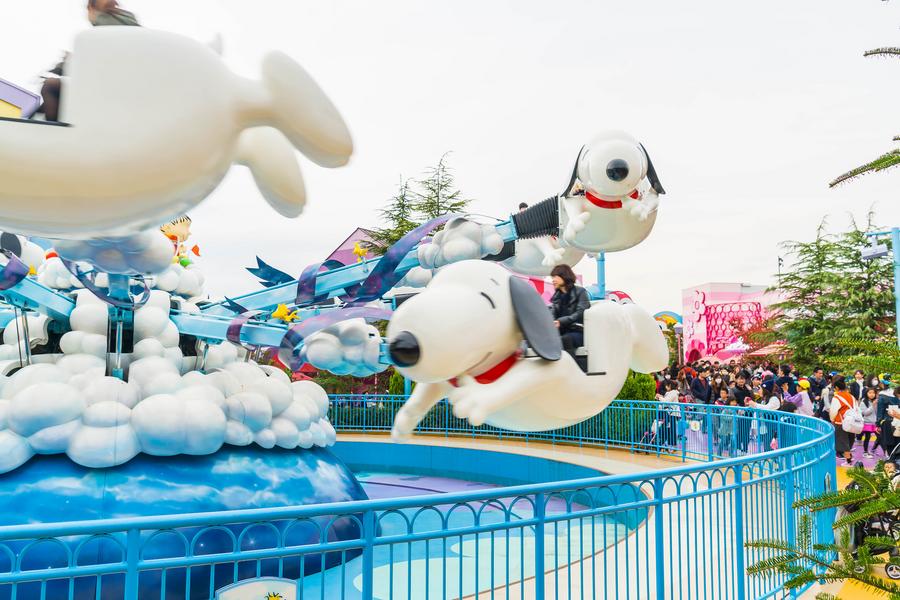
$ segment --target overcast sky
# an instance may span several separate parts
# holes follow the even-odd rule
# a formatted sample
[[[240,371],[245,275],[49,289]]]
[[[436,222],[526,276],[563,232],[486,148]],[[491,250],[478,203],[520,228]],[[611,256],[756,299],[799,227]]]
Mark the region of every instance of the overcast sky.
[[[743,3],[712,1],[456,0],[449,2],[346,0],[122,0],[146,26],[174,31],[204,41],[223,35],[226,61],[238,72],[253,76],[265,51],[276,49],[289,53],[314,75],[342,112],[354,136],[356,151],[348,167],[328,171],[303,160],[310,198],[305,214],[295,221],[281,218],[265,205],[246,171],[236,167],[213,196],[191,214],[210,293],[233,295],[257,287],[244,269],[258,255],[296,275],[310,262],[321,260],[355,227],[377,225],[377,210],[393,194],[401,177],[414,177],[448,150],[460,189],[473,200],[473,211],[504,218],[522,201],[535,202],[559,191],[566,184],[577,149],[598,131],[613,128],[629,131],[646,145],[666,190],[653,233],[641,246],[608,256],[607,287],[626,291],[649,310],[681,310],[681,289],[707,280],[770,284],[777,267],[779,241],[811,238],[824,216],[836,227],[845,225],[851,213],[861,220],[874,204],[880,223],[900,225],[899,172],[873,175],[833,191],[826,188],[829,179],[891,148],[891,137],[900,132],[896,107],[900,88],[900,61],[862,57],[864,49],[900,43],[898,3],[875,0],[802,0]],[[0,77],[37,90],[37,74],[55,64],[78,30],[88,27],[82,0],[0,1]],[[594,265],[586,259],[578,267],[588,283],[596,281]]]

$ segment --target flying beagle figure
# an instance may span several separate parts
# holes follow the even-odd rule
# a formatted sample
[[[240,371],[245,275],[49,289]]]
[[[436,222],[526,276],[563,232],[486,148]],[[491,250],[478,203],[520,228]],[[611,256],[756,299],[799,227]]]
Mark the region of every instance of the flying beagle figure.
[[[584,334],[588,368],[585,374],[570,354],[563,352],[559,334],[545,303],[530,284],[511,275],[510,270],[490,261],[466,260],[441,268],[425,290],[403,303],[392,316],[387,331],[389,356],[399,372],[417,383],[412,394],[396,416],[392,433],[396,440],[410,435],[429,410],[442,398],[448,398],[457,417],[468,419],[473,426],[487,424],[518,431],[543,431],[572,425],[599,413],[617,396],[630,369],[647,374],[664,368],[669,358],[666,341],[654,318],[636,305],[597,301],[584,314]],[[531,351],[521,351],[525,342]]]
[[[428,244],[420,245],[418,252],[419,263],[426,268],[435,269],[462,259],[480,258],[501,262],[516,272],[532,275],[547,275],[556,264],[575,264],[587,253],[621,251],[637,245],[649,235],[655,223],[660,196],[665,192],[648,153],[642,144],[624,131],[608,131],[598,135],[579,151],[567,186],[564,191],[510,217],[517,234],[517,241],[505,243],[494,227],[476,224],[461,218],[452,222]]]
[[[79,34],[67,63],[60,117],[65,123],[0,118],[0,228],[26,235],[60,239],[110,238],[153,229],[196,206],[216,188],[234,163],[248,166],[263,196],[276,211],[287,217],[298,217],[305,203],[305,188],[294,149],[325,168],[345,165],[353,151],[350,133],[336,108],[307,72],[289,56],[273,52],[263,58],[261,80],[249,80],[230,71],[213,48],[175,34],[138,27],[99,27]]]

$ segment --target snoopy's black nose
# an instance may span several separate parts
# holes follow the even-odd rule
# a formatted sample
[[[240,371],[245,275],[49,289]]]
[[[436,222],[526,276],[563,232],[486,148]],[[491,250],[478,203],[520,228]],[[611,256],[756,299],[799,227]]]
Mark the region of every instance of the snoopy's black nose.
[[[412,333],[405,331],[400,333],[391,340],[389,344],[389,353],[392,360],[397,366],[404,367],[410,367],[414,365],[419,361],[420,355],[420,347],[417,339]]]

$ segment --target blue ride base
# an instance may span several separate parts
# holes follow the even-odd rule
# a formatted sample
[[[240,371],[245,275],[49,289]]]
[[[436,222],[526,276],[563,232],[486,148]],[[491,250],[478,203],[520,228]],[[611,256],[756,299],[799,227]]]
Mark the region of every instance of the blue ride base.
[[[329,449],[268,450],[256,447],[225,447],[214,455],[162,457],[141,455],[121,466],[105,469],[90,469],[77,465],[62,455],[37,456],[21,467],[0,477],[0,516],[4,525],[122,518],[303,505],[368,499],[352,472]],[[357,539],[361,536],[360,518],[355,516],[267,524],[252,528],[244,524],[216,527],[161,531],[142,537],[143,560],[237,552],[283,545],[290,547]],[[209,565],[185,568],[142,572],[140,580],[139,598],[185,598],[186,578],[191,577],[190,598],[209,598],[213,591],[238,579],[266,575],[294,578],[318,572],[358,556],[359,549],[325,554],[308,554],[291,561],[262,561],[258,573],[256,561],[218,563],[213,574]],[[20,571],[79,565],[101,564],[125,560],[124,541],[103,535],[75,543],[55,540],[0,543],[0,573],[13,571],[11,556],[22,552]],[[98,591],[98,577],[76,578],[72,596],[68,581],[48,581],[42,595],[41,584],[19,584],[16,598],[74,598],[123,597],[125,576],[116,574],[102,577]],[[0,600],[12,598],[12,585],[0,585]]]

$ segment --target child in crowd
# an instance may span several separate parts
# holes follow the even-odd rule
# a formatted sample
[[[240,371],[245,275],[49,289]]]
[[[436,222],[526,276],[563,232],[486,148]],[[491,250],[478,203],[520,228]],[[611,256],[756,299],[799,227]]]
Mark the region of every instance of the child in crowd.
[[[719,418],[717,429],[718,438],[717,453],[719,456],[723,456],[727,453],[730,457],[735,454],[734,443],[734,426],[738,404],[737,400],[733,397],[729,398],[726,393],[724,401],[732,409],[723,409]]]
[[[873,454],[869,452],[869,446],[871,442],[871,438],[875,437],[875,445],[872,449],[873,453],[880,445],[876,432],[877,426],[877,418],[878,390],[873,387],[868,387],[865,391],[859,406],[864,421],[863,430],[859,437],[863,444],[864,458],[873,458]]]

